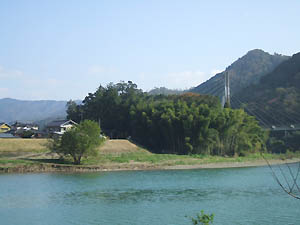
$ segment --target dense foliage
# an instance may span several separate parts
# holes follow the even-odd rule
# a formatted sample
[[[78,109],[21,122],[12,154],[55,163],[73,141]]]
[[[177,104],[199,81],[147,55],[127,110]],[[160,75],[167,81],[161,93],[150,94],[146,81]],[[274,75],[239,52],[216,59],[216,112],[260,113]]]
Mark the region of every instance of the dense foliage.
[[[167,96],[159,95],[152,96],[142,92],[134,83],[130,82],[127,83],[121,82],[117,84],[110,84],[106,87],[100,86],[95,93],[90,93],[84,100],[82,105],[77,105],[71,101],[68,104],[68,118],[78,122],[82,119],[89,119],[97,121],[101,123],[101,127],[106,134],[112,138],[126,138],[131,137],[132,140],[146,147],[155,152],[160,153],[195,154],[234,155],[241,155],[251,151],[258,151],[264,149],[265,135],[254,118],[249,116],[242,110],[222,109],[220,105],[219,100],[215,97],[189,93],[181,95],[171,95]]]
[[[270,137],[267,143],[267,146],[268,150],[274,153],[283,153],[300,151],[300,131],[291,131],[287,132],[283,131],[280,132],[278,131],[274,132],[272,132],[270,133]]]
[[[80,164],[82,157],[93,156],[97,154],[96,146],[100,145],[102,140],[100,137],[100,127],[95,121],[85,120],[75,127],[68,130],[63,134],[61,138],[58,138],[54,140],[52,149],[54,152],[64,156],[70,155],[73,159],[75,164]]]

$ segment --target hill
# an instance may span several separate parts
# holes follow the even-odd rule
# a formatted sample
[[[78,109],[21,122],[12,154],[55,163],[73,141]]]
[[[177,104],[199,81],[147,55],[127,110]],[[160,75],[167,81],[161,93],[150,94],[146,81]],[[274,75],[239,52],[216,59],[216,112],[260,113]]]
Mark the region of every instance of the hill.
[[[255,116],[266,126],[272,125],[281,126],[289,124],[300,124],[300,53],[297,53],[281,64],[270,73],[262,77],[259,83],[250,86],[237,93],[236,95],[232,96],[232,105],[235,107],[246,107],[250,114]]]
[[[153,95],[161,95],[159,94],[165,95],[180,94],[181,94],[185,91],[181,90],[175,89],[169,89],[165,87],[160,87],[158,88],[156,87],[154,88],[148,92],[148,94]]]
[[[0,121],[9,122],[18,121],[27,122],[31,122],[45,119],[49,118],[66,117],[66,105],[67,101],[42,100],[38,101],[32,101],[18,100],[9,98],[0,99]]]
[[[132,153],[141,152],[151,154],[148,151],[140,148],[138,146],[131,142],[125,139],[116,139],[112,140],[109,140],[105,141],[103,145],[99,147],[101,154],[115,154]]]
[[[237,93],[244,88],[252,84],[258,83],[261,77],[269,73],[273,70],[280,64],[290,58],[289,56],[284,56],[276,53],[272,55],[262,50],[256,49],[250,51],[245,55],[237,60],[228,67],[225,71],[215,75],[215,76],[203,83],[196,87],[191,89],[190,91],[202,94],[209,94],[218,96],[222,97],[224,90],[224,81],[225,73],[229,73],[230,81],[231,94]]]

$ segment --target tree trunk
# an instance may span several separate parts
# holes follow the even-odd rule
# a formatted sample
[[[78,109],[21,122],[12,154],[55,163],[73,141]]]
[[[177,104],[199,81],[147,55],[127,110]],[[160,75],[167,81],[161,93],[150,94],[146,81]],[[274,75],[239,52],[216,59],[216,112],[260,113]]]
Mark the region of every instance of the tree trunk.
[[[81,155],[77,157],[75,156],[73,156],[75,166],[76,165],[80,165],[81,161],[81,157],[83,157]]]

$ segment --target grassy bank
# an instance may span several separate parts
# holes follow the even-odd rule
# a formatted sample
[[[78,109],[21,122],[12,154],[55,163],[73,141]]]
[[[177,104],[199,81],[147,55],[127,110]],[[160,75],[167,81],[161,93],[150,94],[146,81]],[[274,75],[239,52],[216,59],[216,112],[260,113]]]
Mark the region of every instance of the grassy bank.
[[[185,155],[163,154],[154,154],[133,144],[126,140],[110,140],[105,142],[103,146],[99,147],[99,152],[98,156],[81,160],[83,165],[77,166],[72,165],[71,157],[63,160],[59,160],[57,155],[51,153],[47,146],[47,139],[0,139],[0,168],[3,171],[8,168],[14,168],[23,167],[27,168],[25,171],[35,168],[33,171],[48,171],[49,168],[63,170],[67,167],[69,168],[80,168],[80,170],[88,169],[103,170],[113,170],[150,169],[158,169],[175,168],[181,166],[177,168],[186,168],[209,167],[224,167],[250,165],[262,165],[264,162],[260,154],[253,154],[243,157],[228,157],[197,155]],[[288,159],[300,159],[300,153],[289,153],[285,154],[264,154],[265,158],[271,161],[278,162]]]
[[[21,156],[25,154],[32,153],[30,154],[37,153],[43,153],[49,151],[48,146],[47,148],[48,140],[46,139],[21,139],[23,138],[15,139],[6,139],[2,138],[4,139],[0,139],[0,158],[5,156],[12,157],[16,157]]]

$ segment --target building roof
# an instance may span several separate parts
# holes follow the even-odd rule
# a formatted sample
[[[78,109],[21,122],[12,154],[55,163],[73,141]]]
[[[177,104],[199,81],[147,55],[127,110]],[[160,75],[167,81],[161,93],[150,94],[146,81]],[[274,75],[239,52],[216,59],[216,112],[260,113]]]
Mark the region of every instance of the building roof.
[[[0,122],[0,126],[5,125],[9,127],[12,127],[10,125],[4,122]]]
[[[77,125],[77,123],[71,120],[67,120],[65,119],[63,120],[56,120],[49,123],[48,123],[47,127],[60,127],[64,125],[70,124],[75,125]]]
[[[13,125],[12,123],[12,126],[17,127],[27,127],[25,126],[30,127],[37,127],[38,125],[37,124],[29,123],[22,123],[17,121],[17,123],[16,121]]]
[[[9,133],[0,133],[0,138],[19,138],[17,137],[16,137]]]

